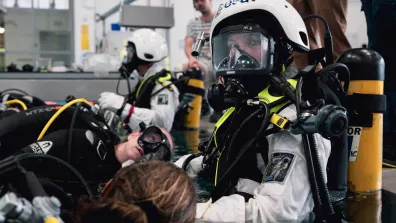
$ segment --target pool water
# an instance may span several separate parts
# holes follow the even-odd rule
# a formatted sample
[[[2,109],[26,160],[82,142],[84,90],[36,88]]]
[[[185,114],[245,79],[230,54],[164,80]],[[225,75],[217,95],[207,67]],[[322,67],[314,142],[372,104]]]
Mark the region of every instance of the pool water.
[[[198,153],[198,143],[209,140],[211,134],[212,133],[206,130],[202,130],[194,133],[189,132],[177,131],[172,131],[171,133],[174,139],[176,144],[172,159],[174,163],[176,161],[181,157],[188,154]],[[210,192],[213,188],[213,183],[205,179],[199,178],[201,179],[194,179],[194,184],[195,182],[197,188],[198,202],[204,202],[208,200],[210,196]]]

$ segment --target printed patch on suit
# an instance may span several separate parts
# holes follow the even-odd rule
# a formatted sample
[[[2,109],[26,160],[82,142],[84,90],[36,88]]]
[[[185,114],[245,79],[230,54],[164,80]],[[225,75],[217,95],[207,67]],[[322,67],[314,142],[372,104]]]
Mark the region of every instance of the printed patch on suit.
[[[168,95],[164,94],[159,94],[158,97],[157,104],[160,105],[167,105],[168,103]]]
[[[30,146],[33,152],[37,154],[47,154],[48,150],[49,151],[53,144],[53,142],[49,141],[42,141],[40,142],[31,144]]]
[[[293,162],[294,156],[293,154],[285,153],[273,153],[271,157],[268,166],[267,166],[264,178],[264,182],[278,182],[282,183],[285,179]]]

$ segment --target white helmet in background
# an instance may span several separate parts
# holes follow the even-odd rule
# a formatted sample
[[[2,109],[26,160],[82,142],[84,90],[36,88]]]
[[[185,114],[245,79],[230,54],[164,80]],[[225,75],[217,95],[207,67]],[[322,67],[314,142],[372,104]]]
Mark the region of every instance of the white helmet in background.
[[[137,65],[154,63],[160,61],[168,56],[168,46],[166,41],[164,37],[159,33],[147,28],[142,28],[144,29],[139,29],[133,32],[131,37],[128,38],[128,45],[126,46],[127,52],[126,59],[124,63],[131,71],[136,69]]]
[[[218,76],[241,75],[259,75],[268,74],[277,70],[284,65],[288,66],[292,60],[291,54],[293,50],[304,52],[309,52],[309,44],[307,31],[303,20],[299,14],[292,5],[285,1],[279,0],[249,0],[233,1],[225,1],[219,6],[211,27],[210,39],[213,65]]]

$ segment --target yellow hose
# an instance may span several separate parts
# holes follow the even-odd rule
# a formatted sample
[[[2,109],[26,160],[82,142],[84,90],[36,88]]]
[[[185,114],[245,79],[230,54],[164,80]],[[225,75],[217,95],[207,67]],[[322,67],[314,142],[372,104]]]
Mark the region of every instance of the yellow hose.
[[[396,168],[396,166],[394,165],[383,162],[382,161],[382,165],[389,167]]]
[[[40,140],[45,134],[49,128],[58,116],[65,110],[72,105],[78,103],[85,103],[91,106],[91,105],[86,99],[82,98],[78,99],[76,99],[66,104],[54,114],[44,127],[39,136],[37,139],[38,140]]]
[[[24,110],[27,110],[27,105],[26,107],[25,103],[20,100],[16,99],[11,100],[7,101],[4,103],[8,105],[14,104],[18,104],[21,105]]]

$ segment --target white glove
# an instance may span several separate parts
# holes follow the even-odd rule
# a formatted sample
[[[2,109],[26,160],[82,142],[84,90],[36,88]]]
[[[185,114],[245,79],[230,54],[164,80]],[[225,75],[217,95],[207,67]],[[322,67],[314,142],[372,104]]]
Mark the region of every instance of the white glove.
[[[100,97],[98,101],[101,109],[106,109],[116,112],[121,108],[124,102],[124,97],[111,92],[104,92],[100,94]]]

